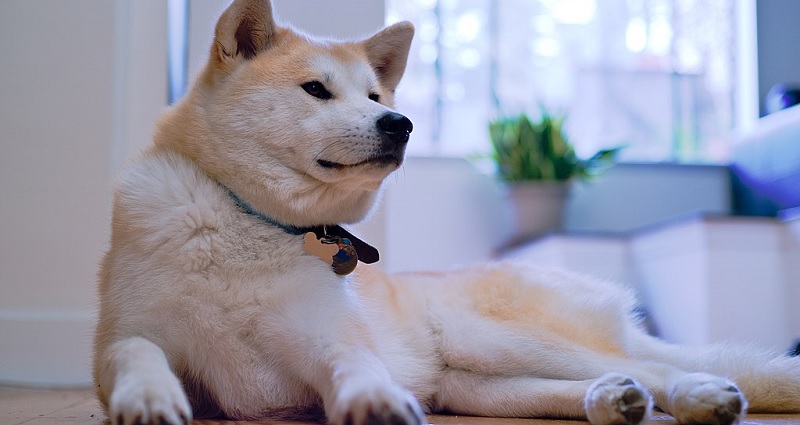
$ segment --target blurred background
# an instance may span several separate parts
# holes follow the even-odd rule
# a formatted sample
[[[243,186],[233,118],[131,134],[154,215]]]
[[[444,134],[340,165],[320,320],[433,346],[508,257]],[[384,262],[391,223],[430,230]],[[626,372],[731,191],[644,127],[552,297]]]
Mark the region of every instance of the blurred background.
[[[384,0],[361,1],[273,0],[279,19],[309,33],[345,39],[367,36],[386,24],[410,19],[418,29],[395,106],[415,123],[405,166],[389,178],[380,206],[355,230],[381,250],[381,267],[392,272],[426,269],[440,270],[487,259],[510,258],[589,273],[634,288],[653,332],[673,342],[695,345],[726,340],[751,341],[785,352],[800,338],[800,128],[799,86],[800,2],[785,0]],[[89,386],[97,265],[107,245],[113,178],[126,161],[148,146],[157,116],[181,95],[206,60],[216,19],[229,2],[201,0],[2,0],[0,8],[0,383],[45,386]],[[558,226],[519,238],[507,185],[497,179],[490,157],[489,121],[523,112],[536,119],[544,109],[565,115],[565,131],[580,158],[604,148],[622,146],[617,165],[593,179],[571,182]]]

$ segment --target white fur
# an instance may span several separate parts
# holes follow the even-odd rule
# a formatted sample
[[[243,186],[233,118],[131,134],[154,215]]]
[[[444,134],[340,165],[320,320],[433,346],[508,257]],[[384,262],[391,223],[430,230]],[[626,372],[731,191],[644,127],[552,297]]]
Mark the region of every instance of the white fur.
[[[402,74],[412,31],[407,23],[395,25],[360,43],[330,44],[306,39],[273,24],[267,0],[236,0],[220,20],[210,63],[188,96],[161,121],[154,146],[126,170],[116,183],[111,246],[100,270],[101,309],[96,339],[95,374],[99,396],[114,423],[183,423],[195,415],[221,415],[238,419],[309,417],[324,413],[332,424],[422,424],[425,412],[451,412],[476,415],[587,418],[596,424],[640,423],[648,419],[653,403],[682,421],[727,425],[742,418],[747,404],[757,411],[800,412],[800,361],[743,347],[722,346],[688,350],[648,337],[630,313],[636,302],[627,291],[589,277],[513,263],[486,264],[446,273],[420,273],[389,276],[362,264],[355,275],[339,278],[325,262],[303,251],[303,236],[292,235],[241,210],[227,193],[229,188],[259,211],[292,226],[358,221],[371,209],[382,181],[399,163],[371,163],[333,168],[322,165],[320,159],[341,164],[359,164],[386,147],[375,121],[390,110],[394,88]],[[321,80],[336,97],[323,101],[302,91],[300,83]],[[367,98],[379,93],[379,103]]]

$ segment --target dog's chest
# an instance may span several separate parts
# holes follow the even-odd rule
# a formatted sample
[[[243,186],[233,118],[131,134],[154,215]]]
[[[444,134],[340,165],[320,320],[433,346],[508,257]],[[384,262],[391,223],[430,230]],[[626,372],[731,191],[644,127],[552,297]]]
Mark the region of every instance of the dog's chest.
[[[332,271],[321,262],[303,252],[303,237],[289,234],[241,210],[220,185],[212,180],[187,159],[168,156],[157,156],[145,159],[124,176],[117,186],[114,215],[114,232],[108,258],[115,273],[138,277],[136,286],[142,290],[133,293],[147,299],[147,304],[183,300],[194,303],[249,305],[267,297],[274,290],[297,282],[285,282],[286,276],[298,276],[297,269],[302,270],[309,276],[329,275],[334,278]],[[130,288],[120,288],[131,293]]]

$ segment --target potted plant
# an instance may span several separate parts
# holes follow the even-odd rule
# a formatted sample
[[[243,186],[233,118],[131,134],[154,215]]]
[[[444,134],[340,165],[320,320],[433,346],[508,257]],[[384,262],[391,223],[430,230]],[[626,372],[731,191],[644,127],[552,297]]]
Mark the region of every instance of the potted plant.
[[[541,117],[536,123],[524,114],[496,119],[490,122],[489,131],[493,149],[492,158],[496,165],[499,178],[507,184],[509,197],[515,214],[516,235],[514,239],[522,240],[561,228],[563,223],[564,209],[571,183],[575,179],[584,179],[598,174],[613,164],[621,147],[602,149],[587,159],[578,158],[564,131],[565,116],[551,114],[543,109]]]

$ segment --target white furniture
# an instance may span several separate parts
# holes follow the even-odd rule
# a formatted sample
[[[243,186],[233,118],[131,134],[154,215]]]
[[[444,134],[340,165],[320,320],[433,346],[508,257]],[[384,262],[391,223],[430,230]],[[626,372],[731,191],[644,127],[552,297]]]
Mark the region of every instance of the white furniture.
[[[769,218],[693,216],[622,236],[594,236],[587,234],[555,234],[509,252],[506,256],[551,266],[560,266],[613,280],[634,288],[660,335],[669,341],[691,345],[728,341],[751,342],[785,351],[800,334],[800,220],[783,222]]]

